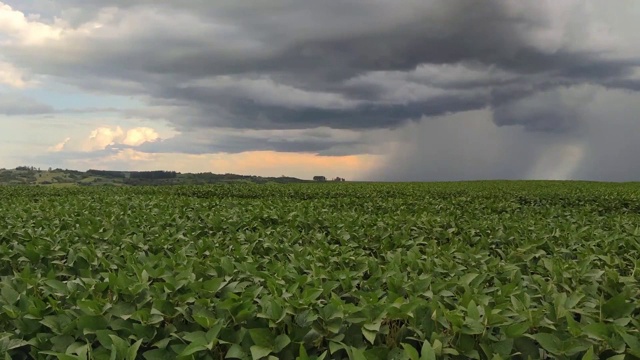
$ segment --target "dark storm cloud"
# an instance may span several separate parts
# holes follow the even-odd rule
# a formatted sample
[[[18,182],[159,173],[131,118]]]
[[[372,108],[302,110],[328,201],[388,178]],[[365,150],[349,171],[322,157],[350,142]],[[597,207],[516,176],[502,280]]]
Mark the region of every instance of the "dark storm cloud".
[[[557,91],[551,91],[526,102],[519,102],[512,111],[521,112],[529,122],[522,126],[494,126],[492,121],[495,117],[490,110],[463,113],[416,123],[400,130],[393,140],[396,145],[390,148],[388,155],[378,167],[362,177],[375,180],[410,180],[421,181],[499,179],[570,179],[612,181],[636,181],[640,178],[639,143],[640,125],[637,115],[640,111],[640,102],[636,93],[620,90],[608,90],[595,86],[583,86]],[[571,131],[546,131],[545,126],[555,129],[566,127],[568,123],[547,125],[550,119],[565,119],[571,112],[576,112]],[[559,113],[552,116],[543,116],[551,103],[558,106],[553,109]]]
[[[295,108],[268,104],[261,104],[253,100],[244,98],[229,98],[223,95],[215,97],[217,101],[210,104],[205,103],[210,98],[206,94],[200,95],[190,91],[180,93],[172,93],[168,98],[179,99],[192,104],[197,109],[201,110],[200,116],[191,116],[187,122],[175,121],[182,128],[203,128],[217,126],[226,126],[242,128],[275,129],[291,129],[312,128],[322,126],[327,126],[338,129],[354,129],[395,128],[402,125],[408,121],[424,116],[442,115],[453,110],[460,111],[481,108],[489,101],[484,94],[474,94],[470,96],[461,96],[447,95],[435,97],[431,99],[403,104],[388,104],[373,102],[367,102],[350,108],[338,109],[325,109],[311,106]]]
[[[307,152],[320,153],[340,144],[340,142],[332,141],[319,141],[301,140],[293,139],[289,140],[262,138],[254,138],[239,136],[230,136],[214,141],[194,142],[192,137],[187,134],[182,134],[176,137],[162,141],[144,144],[135,148],[140,151],[152,153],[163,152],[170,152],[194,154],[204,154],[224,152],[225,153],[239,153],[247,151],[267,151],[290,152]]]
[[[563,46],[549,50],[533,36],[551,26],[549,11],[554,5],[526,1],[519,4],[505,0],[483,1],[457,0],[407,1],[403,4],[379,1],[326,2],[270,1],[251,6],[226,2],[184,1],[56,1],[61,14],[89,21],[102,9],[111,7],[121,9],[94,37],[77,37],[74,41],[43,45],[51,50],[48,61],[40,61],[41,48],[5,47],[10,57],[35,70],[53,75],[83,88],[147,95],[183,109],[183,115],[171,120],[181,128],[228,126],[270,129],[328,126],[342,128],[394,128],[411,119],[496,106],[496,125],[519,124],[533,130],[566,131],[568,125],[559,112],[552,110],[538,117],[524,116],[510,110],[509,103],[550,88],[587,82],[612,86],[631,86],[625,79],[635,62],[608,57],[599,49],[573,49]],[[509,79],[489,77],[470,81],[452,79],[431,85],[451,93],[415,101],[389,101],[373,86],[349,86],[349,80],[374,72],[412,72],[420,64],[442,65],[457,64],[464,67],[484,69],[493,68],[512,74]],[[264,75],[309,93],[330,92],[347,100],[368,102],[351,108],[329,109],[307,105],[293,109],[279,104],[260,104],[249,94],[239,91],[231,95],[185,85],[194,79],[213,78],[224,75],[241,79]],[[481,88],[478,94],[462,96],[455,90]],[[540,118],[561,117],[541,124]],[[409,76],[404,82],[416,81]]]
[[[515,100],[506,102],[493,107],[493,119],[496,125],[500,126],[513,125],[520,125],[526,130],[540,132],[556,132],[563,133],[578,130],[584,117],[584,107],[579,105],[589,102],[594,92],[593,89],[589,89],[577,87],[569,87],[562,90],[541,91],[526,97],[520,97]]]

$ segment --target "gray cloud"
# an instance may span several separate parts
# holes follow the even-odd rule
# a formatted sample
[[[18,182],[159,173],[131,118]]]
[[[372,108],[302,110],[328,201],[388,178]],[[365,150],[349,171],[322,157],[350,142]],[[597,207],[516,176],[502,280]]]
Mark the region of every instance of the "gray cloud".
[[[490,111],[477,110],[453,115],[445,116],[413,124],[404,128],[393,136],[388,146],[389,155],[381,165],[371,173],[363,176],[372,180],[399,181],[407,180],[436,181],[484,179],[513,179],[525,177],[532,164],[539,155],[539,148],[533,148],[530,141],[525,144],[526,133],[520,128],[512,127],[497,127],[492,124]]]
[[[493,119],[497,126],[520,125],[530,131],[553,132],[569,132],[578,130],[584,117],[584,109],[581,105],[589,102],[593,96],[595,89],[587,86],[577,87],[558,88],[548,91],[543,91],[512,101],[501,104],[493,107]]]
[[[19,115],[36,115],[49,114],[54,112],[54,109],[50,106],[33,99],[12,93],[0,93],[0,114],[12,116]]]
[[[606,89],[640,91],[640,53],[634,51],[634,9],[611,18],[608,7],[624,8],[630,4],[628,0],[615,0],[604,5],[595,1],[567,0],[562,2],[493,0],[480,2],[469,0],[340,1],[302,2],[294,0],[272,0],[255,3],[191,0],[184,1],[56,0],[46,3],[13,0],[7,3],[26,11],[40,12],[48,24],[55,15],[78,29],[92,21],[102,23],[88,32],[69,32],[69,37],[35,46],[16,43],[0,45],[4,57],[28,70],[86,90],[136,96],[147,103],[149,108],[124,111],[124,115],[167,120],[183,135],[142,147],[145,151],[199,153],[214,151],[238,152],[252,150],[303,151],[331,154],[375,152],[397,141],[403,144],[399,153],[428,165],[424,174],[413,160],[401,161],[393,153],[385,169],[403,179],[425,179],[546,176],[552,167],[541,161],[552,148],[571,153],[572,144],[595,137],[598,121],[588,104]],[[364,136],[341,138],[333,133],[324,139],[299,132],[289,137],[276,135],[278,131],[318,129],[360,131]],[[594,165],[575,165],[576,174],[595,176],[586,169]],[[223,129],[235,129],[224,136],[203,136]],[[483,120],[456,120],[455,114],[479,117]],[[428,130],[428,142],[412,137]],[[266,131],[260,136],[241,133],[248,130]],[[594,145],[579,151],[590,152],[599,147]],[[379,172],[372,177],[392,178]]]
[[[363,176],[368,179],[397,181],[409,179],[427,181],[488,179],[572,179],[610,181],[627,181],[640,179],[640,162],[637,155],[640,151],[638,114],[640,110],[637,93],[621,90],[608,90],[602,87],[585,86],[578,88],[557,91],[537,97],[528,103],[516,105],[514,111],[522,111],[531,122],[521,126],[495,126],[493,122],[495,116],[490,109],[444,116],[416,123],[401,129],[387,138],[389,155],[377,169]],[[547,132],[545,126],[558,128],[559,124],[547,125],[547,121],[565,120],[570,122],[564,125],[565,131]],[[581,97],[588,98],[579,104],[572,103]],[[577,111],[579,116],[568,119],[568,115]],[[553,109],[557,112],[547,117],[548,109]]]
[[[405,1],[402,5],[383,1],[324,2],[317,4],[273,0],[254,6],[224,2],[193,2],[57,1],[69,9],[58,12],[79,25],[94,18],[106,18],[106,24],[91,37],[78,35],[71,41],[54,42],[38,47],[6,46],[8,56],[38,72],[43,72],[88,89],[144,94],[185,109],[185,115],[174,121],[181,127],[233,126],[255,128],[313,127],[322,125],[345,128],[386,128],[400,125],[410,119],[482,108],[520,98],[548,88],[587,82],[625,86],[625,77],[638,62],[634,59],[612,57],[578,31],[589,24],[573,21],[586,12],[583,2],[569,1],[573,13],[569,25],[553,24],[554,5],[529,1],[517,3],[501,0],[480,3],[466,0]],[[419,99],[407,105],[406,100],[386,101],[383,90],[365,82],[358,85],[356,79],[380,73],[395,76],[397,87],[423,84],[441,90],[438,97]],[[240,84],[258,75],[270,79],[275,86],[262,88],[262,95]],[[368,104],[332,109],[321,106],[323,96],[331,96],[345,103],[367,100]],[[282,91],[282,87],[309,95],[306,105],[292,110],[286,101],[292,92]],[[431,64],[431,72],[445,74],[431,81],[415,69],[422,64]],[[496,119],[498,125],[529,122],[525,118],[507,121]],[[193,84],[193,80],[211,79],[209,88]],[[461,95],[459,90],[476,88],[479,93]],[[191,117],[192,107],[208,116]],[[46,62],[40,61],[43,49],[51,54]],[[544,37],[548,30],[555,30],[557,39]],[[265,97],[280,101],[260,103]],[[510,94],[507,99],[496,96],[502,92]],[[475,71],[476,78],[467,78]]]
[[[325,127],[323,128],[275,130],[225,129],[207,129],[196,132],[185,132],[171,138],[149,143],[136,147],[137,150],[151,153],[168,152],[199,154],[217,153],[221,152],[230,153],[237,153],[248,151],[306,152],[330,155],[368,153],[374,149],[367,148],[367,134],[351,130],[342,130]],[[336,148],[342,148],[342,151],[336,151]]]

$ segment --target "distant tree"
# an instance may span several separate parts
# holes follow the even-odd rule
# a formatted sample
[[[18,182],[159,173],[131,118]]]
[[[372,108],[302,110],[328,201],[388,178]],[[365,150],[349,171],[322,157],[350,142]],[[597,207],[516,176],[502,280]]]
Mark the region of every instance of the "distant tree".
[[[323,182],[326,181],[326,177],[324,176],[314,176],[313,179],[315,181]]]
[[[19,166],[15,168],[15,170],[22,171],[34,171],[39,170],[36,167],[32,166]]]
[[[337,177],[333,179],[333,181],[340,182],[345,181],[345,179],[343,178]]]

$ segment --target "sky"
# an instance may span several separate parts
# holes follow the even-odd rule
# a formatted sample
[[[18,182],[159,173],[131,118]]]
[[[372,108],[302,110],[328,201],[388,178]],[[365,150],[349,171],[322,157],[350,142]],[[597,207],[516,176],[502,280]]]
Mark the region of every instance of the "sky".
[[[316,175],[378,181],[436,181],[498,179],[535,179],[621,181],[640,180],[640,19],[640,0],[269,0],[253,1],[201,0],[0,0],[0,167],[9,168],[24,165],[46,168],[133,170],[165,170],[311,178]]]

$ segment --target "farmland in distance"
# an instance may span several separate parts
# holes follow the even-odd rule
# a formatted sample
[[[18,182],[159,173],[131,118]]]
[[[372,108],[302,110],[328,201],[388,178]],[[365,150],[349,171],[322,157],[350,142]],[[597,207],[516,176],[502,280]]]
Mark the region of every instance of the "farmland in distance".
[[[248,184],[158,187],[0,187],[0,355],[7,359],[398,359],[608,359],[640,358],[640,185],[579,182],[495,182],[388,184],[364,183]]]

